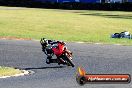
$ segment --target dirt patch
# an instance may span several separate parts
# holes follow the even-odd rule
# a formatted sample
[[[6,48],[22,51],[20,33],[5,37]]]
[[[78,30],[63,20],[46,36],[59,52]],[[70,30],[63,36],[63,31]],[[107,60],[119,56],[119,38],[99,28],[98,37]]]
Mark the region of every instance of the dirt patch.
[[[8,36],[9,37],[0,37],[0,39],[9,40],[33,40],[30,38],[21,38]]]
[[[26,10],[26,8],[22,7],[24,8],[20,7],[0,7],[0,10]]]

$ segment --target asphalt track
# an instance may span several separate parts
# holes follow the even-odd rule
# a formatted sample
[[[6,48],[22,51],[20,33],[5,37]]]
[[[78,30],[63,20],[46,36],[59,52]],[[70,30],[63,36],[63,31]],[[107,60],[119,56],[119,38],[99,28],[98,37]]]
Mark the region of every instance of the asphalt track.
[[[35,73],[25,76],[17,77],[13,77],[4,79],[0,79],[0,88],[132,88],[132,84],[131,83],[127,84],[87,84],[83,86],[78,85],[76,81],[75,74],[78,66],[82,66],[86,69],[87,73],[99,74],[101,73],[106,74],[111,73],[115,74],[116,73],[132,74],[132,46],[127,46],[107,45],[86,44],[72,43],[68,43],[68,48],[72,51],[74,55],[73,60],[76,65],[74,68],[65,66],[59,66],[56,64],[52,64],[48,65],[44,62],[46,57],[41,50],[41,47],[38,41],[29,41],[9,40],[0,40],[0,66],[8,66],[15,67],[20,69],[31,70],[35,72]]]

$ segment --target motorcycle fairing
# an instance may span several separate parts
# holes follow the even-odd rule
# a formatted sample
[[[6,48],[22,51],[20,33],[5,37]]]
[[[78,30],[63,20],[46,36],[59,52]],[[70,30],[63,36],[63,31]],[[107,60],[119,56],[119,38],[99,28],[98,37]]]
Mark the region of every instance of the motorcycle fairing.
[[[61,55],[64,51],[64,45],[60,43],[58,43],[58,47],[52,48],[52,49],[54,53],[57,57]]]

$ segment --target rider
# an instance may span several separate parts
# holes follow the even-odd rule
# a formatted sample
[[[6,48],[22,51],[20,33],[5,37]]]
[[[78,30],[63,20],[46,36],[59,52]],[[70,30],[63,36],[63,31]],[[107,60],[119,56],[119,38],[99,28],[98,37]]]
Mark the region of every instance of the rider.
[[[42,38],[41,41],[40,41],[43,48],[42,47],[43,51],[44,51],[46,47],[50,46],[54,47],[51,49],[55,52],[54,53],[59,55],[60,53],[60,51],[61,53],[63,49],[60,49],[61,46],[65,46],[65,48],[66,50],[66,46],[65,45],[67,44],[65,42],[52,40],[47,40],[46,38]],[[52,61],[53,61],[52,57],[51,56],[47,56],[46,62],[47,64],[51,62]],[[58,58],[62,61],[59,63],[62,63],[66,62],[62,59],[58,57],[57,56],[57,61],[58,59]],[[54,60],[55,60],[55,59],[54,58]]]

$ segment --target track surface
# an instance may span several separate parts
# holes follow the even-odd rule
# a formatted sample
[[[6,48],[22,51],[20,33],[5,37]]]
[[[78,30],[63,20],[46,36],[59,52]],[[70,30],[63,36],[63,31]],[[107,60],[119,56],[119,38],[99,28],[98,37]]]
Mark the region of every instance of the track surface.
[[[13,77],[5,79],[0,79],[0,87],[3,88],[132,88],[132,84],[87,84],[83,86],[81,86],[76,83],[75,76],[76,71],[78,66],[83,66],[86,70],[88,73],[92,73],[96,74],[103,73],[105,74],[110,73],[128,73],[132,75],[132,46],[127,46],[107,45],[102,45],[88,44],[68,43],[68,48],[72,51],[73,51],[74,56],[73,60],[76,65],[75,68],[63,66],[59,66],[56,64],[51,64],[49,65],[45,64],[45,59],[46,57],[41,50],[41,47],[38,41],[28,41],[8,40],[0,40],[0,66],[7,66],[16,67],[22,69],[31,70],[35,72],[35,73],[30,75],[19,77]]]

